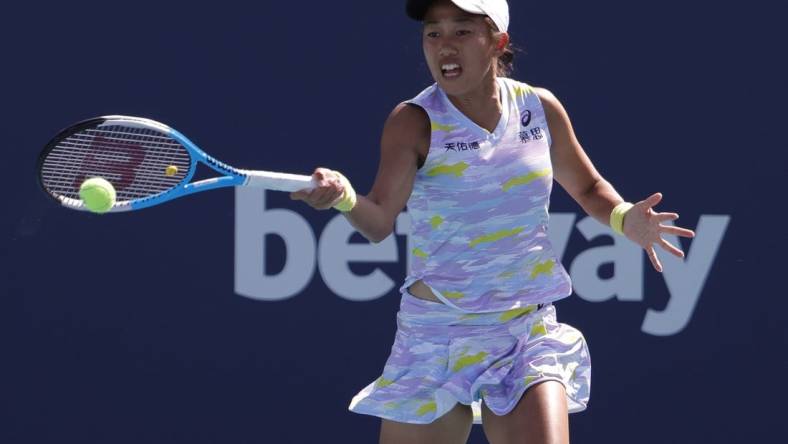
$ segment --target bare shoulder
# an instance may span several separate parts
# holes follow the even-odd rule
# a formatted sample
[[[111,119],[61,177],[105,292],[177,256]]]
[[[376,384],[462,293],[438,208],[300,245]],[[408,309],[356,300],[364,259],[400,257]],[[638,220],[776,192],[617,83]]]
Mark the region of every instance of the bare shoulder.
[[[429,135],[430,131],[430,120],[425,110],[418,106],[403,102],[396,106],[387,118],[384,129],[393,132],[396,136],[405,138],[419,135],[422,136],[425,134]]]
[[[393,221],[405,205],[411,192],[413,184],[418,168],[429,148],[431,132],[429,118],[427,114],[421,107],[402,103],[395,107],[386,120],[381,140],[381,154],[377,177],[370,192],[366,197],[384,208],[387,219]]]
[[[390,114],[385,122],[382,139],[383,149],[392,148],[399,150],[406,149],[406,150],[413,149],[416,154],[424,155],[428,149],[431,135],[430,120],[425,110],[421,107],[403,102],[396,106]]]
[[[564,107],[557,97],[548,89],[535,87],[534,91],[537,95],[543,107],[550,131],[553,136],[553,142],[560,141],[565,137],[568,141],[574,138],[572,127],[568,114]]]
[[[563,110],[563,106],[555,95],[549,90],[545,88],[539,87],[534,87],[533,89],[537,96],[540,100],[544,108],[546,113],[555,115],[556,114],[560,114]]]

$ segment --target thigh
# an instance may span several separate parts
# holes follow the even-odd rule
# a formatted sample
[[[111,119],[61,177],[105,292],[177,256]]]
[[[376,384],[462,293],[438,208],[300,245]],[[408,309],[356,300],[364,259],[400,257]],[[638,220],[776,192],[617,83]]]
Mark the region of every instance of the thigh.
[[[380,438],[380,444],[466,444],[471,428],[473,419],[470,407],[458,403],[453,409],[430,424],[409,424],[382,419]]]
[[[569,443],[568,412],[565,387],[558,381],[546,381],[530,387],[513,410],[505,415],[499,417],[483,405],[482,410],[482,419],[484,432],[491,444],[565,444]]]

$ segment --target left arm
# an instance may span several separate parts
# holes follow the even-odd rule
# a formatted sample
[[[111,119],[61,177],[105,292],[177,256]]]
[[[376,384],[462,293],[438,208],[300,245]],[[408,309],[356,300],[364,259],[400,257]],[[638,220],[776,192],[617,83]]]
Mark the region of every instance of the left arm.
[[[603,224],[609,225],[611,212],[615,206],[624,201],[611,184],[603,178],[594,166],[575,136],[568,114],[555,96],[548,90],[541,88],[534,88],[544,108],[552,140],[551,155],[554,178],[587,213]],[[656,193],[637,203],[627,214],[624,220],[623,229],[625,236],[645,249],[655,269],[661,272],[662,268],[654,250],[655,243],[675,256],[684,258],[683,252],[662,238],[662,232],[687,237],[694,237],[693,231],[682,228],[663,225],[662,222],[678,219],[677,213],[657,213],[652,209],[662,198],[661,193]]]

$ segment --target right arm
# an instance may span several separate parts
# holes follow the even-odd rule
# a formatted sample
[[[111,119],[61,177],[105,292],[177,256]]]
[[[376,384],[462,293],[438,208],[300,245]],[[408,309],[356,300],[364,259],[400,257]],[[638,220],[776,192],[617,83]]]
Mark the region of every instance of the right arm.
[[[420,159],[425,159],[429,147],[431,134],[429,118],[421,107],[404,104],[400,104],[392,112],[385,123],[381,140],[381,157],[376,177],[371,190],[366,196],[359,195],[355,207],[349,212],[343,213],[349,221],[364,237],[373,242],[380,242],[392,233],[396,218],[405,206],[412,190]],[[291,198],[304,201],[315,209],[329,209],[342,197],[343,189],[334,171],[318,167],[313,176],[318,186],[310,191],[300,191],[291,194]]]

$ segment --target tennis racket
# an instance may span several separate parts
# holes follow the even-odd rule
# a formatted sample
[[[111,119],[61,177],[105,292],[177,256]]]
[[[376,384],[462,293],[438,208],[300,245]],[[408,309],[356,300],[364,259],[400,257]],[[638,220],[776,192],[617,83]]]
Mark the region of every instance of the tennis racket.
[[[39,181],[43,189],[63,206],[74,210],[87,210],[79,195],[80,186],[87,178],[102,177],[114,186],[116,193],[116,203],[109,212],[119,212],[142,209],[198,192],[233,186],[251,186],[280,191],[296,191],[315,187],[311,176],[237,169],[213,158],[176,130],[150,119],[117,115],[99,117],[80,122],[58,133],[43,149],[38,162]],[[199,162],[216,171],[219,176],[192,182]]]

